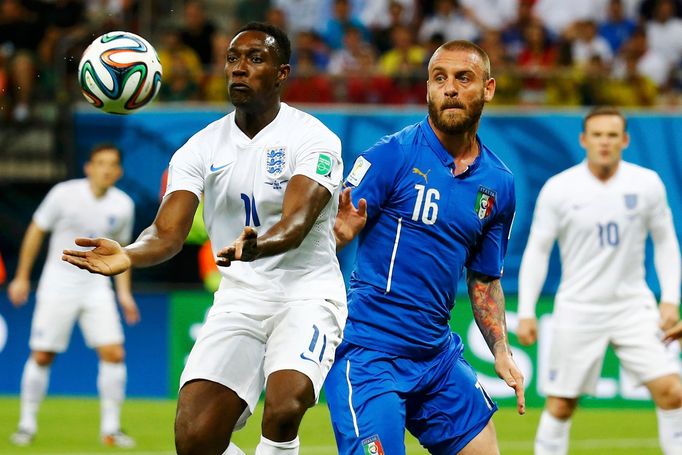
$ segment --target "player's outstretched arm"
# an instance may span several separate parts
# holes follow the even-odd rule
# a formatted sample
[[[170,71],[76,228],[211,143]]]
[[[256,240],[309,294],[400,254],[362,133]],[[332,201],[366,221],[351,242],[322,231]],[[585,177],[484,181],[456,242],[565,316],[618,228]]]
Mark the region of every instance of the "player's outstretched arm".
[[[334,232],[336,240],[336,248],[337,252],[350,243],[353,239],[365,226],[367,219],[367,203],[365,199],[359,199],[357,209],[353,204],[351,194],[351,188],[345,188],[341,193],[339,197],[339,203],[337,216],[335,221]]]
[[[172,193],[165,197],[162,202],[154,222],[142,232],[136,241],[124,248],[114,241],[107,239],[77,239],[76,244],[82,247],[93,247],[89,251],[65,250],[61,259],[89,272],[110,276],[121,273],[132,267],[147,267],[166,261],[179,252],[191,226],[194,213],[198,205],[199,200],[194,194],[188,191],[180,190]]]
[[[216,264],[220,266],[229,266],[233,260],[246,261],[252,261],[261,257],[266,257],[281,254],[297,247],[302,243],[322,211],[331,198],[331,194],[324,186],[304,175],[295,175],[290,179],[284,196],[281,219],[266,232],[259,237],[254,229],[247,227],[233,244],[220,250]]]
[[[517,401],[517,409],[520,415],[525,413],[525,403],[524,380],[523,375],[513,360],[510,346],[508,342],[505,314],[505,303],[504,296],[499,278],[492,277],[470,270],[467,276],[468,291],[471,302],[474,318],[488,346],[495,358],[495,369],[498,376],[506,382],[508,386],[515,390]]]

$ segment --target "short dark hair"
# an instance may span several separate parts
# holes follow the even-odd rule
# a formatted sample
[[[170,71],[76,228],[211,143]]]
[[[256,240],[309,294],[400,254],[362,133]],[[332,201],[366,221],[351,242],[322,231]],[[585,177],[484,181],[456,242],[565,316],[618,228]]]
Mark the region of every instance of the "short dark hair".
[[[250,22],[239,29],[235,34],[235,36],[246,31],[257,31],[262,32],[271,37],[275,40],[275,48],[280,64],[289,64],[291,53],[291,44],[289,39],[285,32],[272,24],[261,22]]]
[[[441,45],[434,53],[434,54],[442,49],[453,51],[461,50],[476,53],[480,57],[483,62],[484,75],[486,80],[491,78],[491,68],[489,56],[481,47],[472,42],[464,40],[452,40]]]
[[[88,161],[91,161],[96,154],[105,150],[111,150],[116,152],[118,156],[120,165],[123,160],[123,155],[121,149],[116,145],[112,143],[108,143],[104,142],[106,143],[101,143],[97,144],[91,149],[88,157]]]
[[[598,106],[591,109],[584,117],[582,126],[584,132],[586,129],[586,125],[589,119],[599,116],[617,116],[621,118],[623,122],[624,130],[625,132],[627,129],[627,120],[623,114],[618,108],[611,106]]]

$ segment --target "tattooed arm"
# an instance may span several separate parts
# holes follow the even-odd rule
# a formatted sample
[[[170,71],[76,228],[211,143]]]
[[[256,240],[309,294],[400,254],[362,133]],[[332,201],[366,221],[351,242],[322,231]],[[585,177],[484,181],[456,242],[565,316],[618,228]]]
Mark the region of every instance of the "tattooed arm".
[[[468,291],[475,321],[495,359],[495,368],[497,375],[505,381],[507,385],[514,389],[517,399],[517,409],[520,414],[525,414],[524,380],[523,375],[514,362],[508,341],[505,314],[505,303],[504,296],[499,278],[490,277],[470,270],[467,276]]]

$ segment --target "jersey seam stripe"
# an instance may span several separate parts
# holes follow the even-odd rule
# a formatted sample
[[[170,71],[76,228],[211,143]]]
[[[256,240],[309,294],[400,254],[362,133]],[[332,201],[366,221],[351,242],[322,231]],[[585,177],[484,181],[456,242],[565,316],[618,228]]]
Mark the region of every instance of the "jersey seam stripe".
[[[398,220],[395,239],[388,272],[387,283],[385,293],[389,293],[391,288],[393,270],[394,268],[394,264],[400,237],[402,221],[402,216]]]
[[[349,408],[351,413],[355,434],[359,439],[359,430],[357,421],[357,417],[352,404],[352,394],[353,394],[351,381],[350,380],[350,361],[348,359],[346,367],[346,379],[348,387],[348,400]]]

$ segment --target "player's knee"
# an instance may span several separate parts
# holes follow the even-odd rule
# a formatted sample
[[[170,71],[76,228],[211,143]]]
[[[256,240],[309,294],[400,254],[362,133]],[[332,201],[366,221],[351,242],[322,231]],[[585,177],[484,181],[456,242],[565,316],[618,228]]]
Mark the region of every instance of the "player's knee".
[[[33,359],[38,365],[42,367],[46,367],[51,365],[54,359],[56,354],[51,352],[34,351],[32,354]]]
[[[125,359],[125,349],[121,346],[118,345],[114,346],[109,346],[103,347],[98,349],[98,353],[101,360],[106,362],[115,363],[122,363]]]
[[[576,406],[577,402],[573,400],[561,399],[555,399],[548,399],[546,406],[548,412],[554,417],[561,420],[565,420],[571,418]]]
[[[286,429],[297,428],[301,420],[309,405],[302,400],[296,397],[287,397],[287,398],[275,400],[266,400],[263,418],[263,424],[273,428]]]
[[[656,402],[657,406],[666,410],[682,408],[682,383],[679,381],[671,381],[659,392]]]

